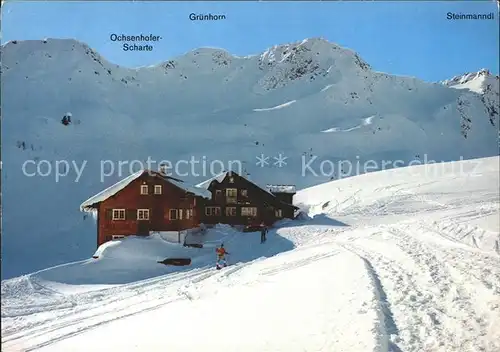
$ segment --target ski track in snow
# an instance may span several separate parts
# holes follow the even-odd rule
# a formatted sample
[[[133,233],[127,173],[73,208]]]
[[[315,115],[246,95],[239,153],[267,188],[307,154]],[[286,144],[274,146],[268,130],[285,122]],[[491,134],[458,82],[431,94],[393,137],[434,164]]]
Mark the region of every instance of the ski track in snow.
[[[477,281],[493,296],[500,278],[499,273],[494,274],[488,282],[477,280],[474,271],[478,267],[463,261],[463,257],[449,252],[441,253],[442,257],[437,256],[432,246],[426,246],[398,228],[391,227],[384,233],[390,235],[397,245],[421,270],[415,273],[415,264],[404,265],[377,251],[370,243],[363,243],[363,237],[344,241],[338,239],[333,241],[323,238],[329,234],[350,234],[350,231],[331,232],[302,228],[301,237],[318,236],[315,244],[302,247],[303,251],[313,251],[329,245],[338,245],[341,250],[332,250],[329,246],[325,252],[282,264],[266,266],[258,275],[277,275],[308,265],[315,261],[338,255],[344,249],[357,255],[364,263],[372,284],[378,318],[377,331],[379,351],[415,351],[432,350],[469,351],[480,343],[473,337],[488,329],[470,301],[474,297],[462,283],[463,277]],[[47,346],[117,320],[157,309],[180,300],[194,300],[199,298],[193,293],[208,280],[213,279],[219,282],[244,270],[265,259],[258,259],[252,262],[234,265],[219,271],[209,268],[189,274],[181,274],[176,278],[163,277],[121,287],[79,295],[77,304],[64,314],[34,326],[26,326],[17,332],[3,331],[2,341],[3,347],[15,346],[17,340],[34,340],[48,336],[48,340],[32,345],[22,350],[30,351]],[[459,328],[448,330],[442,328],[442,320],[452,320]],[[407,308],[398,315],[392,311],[392,306],[401,306]],[[463,266],[452,273],[448,267],[449,262]],[[457,340],[453,336],[463,330],[470,334]],[[446,341],[457,341],[460,345],[434,345]],[[486,351],[494,351],[494,346],[480,346]],[[494,265],[496,259],[492,256],[486,264]],[[444,299],[453,309],[439,303]],[[435,343],[423,344],[426,338]],[[386,292],[387,281],[391,290]],[[460,249],[464,253],[470,254],[468,250]],[[98,307],[92,304],[99,300]],[[132,300],[141,297],[139,302]],[[472,321],[470,317],[478,317]],[[494,305],[490,303],[493,312]]]
[[[482,345],[481,337],[489,328],[488,324],[476,309],[482,305],[488,310],[497,321],[500,316],[500,270],[493,274],[489,268],[499,266],[500,261],[497,256],[451,247],[444,250],[434,243],[428,243],[409,234],[414,232],[421,236],[423,231],[418,231],[418,226],[391,226],[373,234],[378,237],[388,235],[408,260],[394,260],[385,247],[378,248],[362,238],[353,239],[343,245],[366,260],[369,270],[378,282],[378,272],[383,273],[380,282],[391,282],[391,300],[395,306],[409,307],[400,316],[402,329],[405,333],[399,334],[397,338],[405,344],[404,351],[440,350],[453,351],[468,351],[475,350],[494,351],[498,348],[499,342]],[[383,318],[390,318],[392,314],[386,305],[386,299],[381,299]],[[386,297],[382,284],[377,284],[378,290],[377,296]],[[391,318],[388,326],[393,327],[397,335],[397,329]],[[411,259],[412,265],[400,266]],[[379,241],[381,246],[387,241],[386,237]],[[448,331],[445,326],[453,326]],[[422,344],[427,339],[428,344]],[[413,315],[406,316],[407,312]],[[414,279],[420,279],[418,283]]]
[[[398,329],[394,320],[392,310],[391,312],[390,304],[387,299],[387,295],[382,284],[378,274],[370,261],[351,247],[345,245],[341,245],[342,247],[358,256],[364,263],[369,276],[372,282],[374,291],[374,295],[376,299],[377,310],[377,314],[379,321],[377,325],[378,335],[379,339],[378,343],[381,351],[396,352],[401,352],[400,348],[391,340],[391,336],[399,333]]]
[[[291,226],[284,225],[271,232],[267,246],[279,245],[272,241],[280,236],[294,242],[295,249],[230,265],[217,272],[212,266],[157,277],[133,283],[83,293],[65,294],[49,287],[34,276],[18,277],[20,288],[24,284],[44,300],[25,302],[9,297],[7,304],[2,303],[2,351],[31,351],[46,348],[64,351],[68,344],[83,344],[86,335],[90,339],[99,338],[101,328],[108,337],[115,324],[165,310],[165,314],[183,301],[200,308],[202,303],[234,289],[269,285],[271,292],[280,288],[280,280],[307,279],[307,284],[315,287],[307,294],[311,297],[307,304],[297,282],[297,296],[287,288],[289,298],[266,296],[265,300],[275,299],[308,305],[314,312],[316,299],[323,303],[324,313],[317,315],[318,327],[302,322],[304,328],[318,329],[314,336],[284,349],[288,352],[344,350],[348,351],[401,352],[464,352],[473,351],[496,352],[500,350],[500,258],[497,242],[488,241],[488,231],[471,222],[498,214],[498,200],[493,191],[473,192],[475,182],[482,187],[483,180],[468,181],[468,191],[451,184],[459,196],[444,198],[444,186],[459,180],[452,178],[418,183],[416,188],[405,182],[347,189],[339,185],[323,193],[335,200],[309,200],[315,205],[309,207],[310,215],[332,214],[349,224],[345,226],[335,225],[323,217],[297,221]],[[254,347],[259,350],[274,351],[292,342],[264,336]],[[363,324],[354,332],[347,334],[348,324]],[[341,290],[353,282],[357,284],[354,291]],[[313,286],[330,277],[329,286]],[[196,345],[197,341],[181,341],[184,347]],[[336,281],[338,276],[344,279],[355,277],[354,282]],[[223,230],[213,229],[214,233],[227,239]],[[246,350],[234,342],[233,351]],[[360,334],[358,345],[350,339]],[[365,192],[376,197],[368,200]],[[158,351],[168,347],[158,344]],[[338,296],[330,296],[337,291],[343,292]],[[345,320],[343,329],[337,322]],[[236,245],[232,238],[227,245]],[[466,202],[459,192],[466,194]]]
[[[170,279],[169,274],[165,277],[146,280],[139,283],[126,285],[113,289],[109,289],[104,292],[99,291],[78,297],[79,302],[75,304],[78,308],[32,327],[24,327],[21,333],[6,331],[2,333],[2,344],[28,337],[31,339],[44,336],[51,333],[55,333],[48,341],[31,346],[23,351],[32,351],[83,332],[113,321],[155,309],[176,301],[188,298],[186,286],[192,286],[210,278],[222,275],[227,276],[231,273],[223,272],[215,272],[212,267],[198,271],[194,269],[195,273],[181,274],[179,278]],[[240,265],[236,265],[232,270],[239,269]],[[99,302],[100,307],[95,307],[95,302]],[[140,297],[138,303],[133,301]],[[189,284],[184,284],[188,280]],[[105,309],[100,308],[105,305]],[[179,285],[174,285],[179,282]]]

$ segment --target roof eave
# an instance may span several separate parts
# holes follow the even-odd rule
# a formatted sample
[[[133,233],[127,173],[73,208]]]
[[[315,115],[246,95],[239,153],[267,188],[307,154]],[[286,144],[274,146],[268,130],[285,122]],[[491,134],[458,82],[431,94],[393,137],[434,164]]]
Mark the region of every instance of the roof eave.
[[[100,203],[100,202],[96,203],[95,203],[87,205],[81,205],[80,207],[80,211],[83,212],[93,212],[97,210]]]
[[[297,210],[297,209],[301,209],[300,208],[292,204],[287,203],[282,201],[279,201],[279,203],[286,206],[291,207]]]
[[[186,193],[195,197],[198,197],[203,198],[208,200],[212,198],[211,197],[207,195],[202,195],[194,193],[189,191],[185,191]]]

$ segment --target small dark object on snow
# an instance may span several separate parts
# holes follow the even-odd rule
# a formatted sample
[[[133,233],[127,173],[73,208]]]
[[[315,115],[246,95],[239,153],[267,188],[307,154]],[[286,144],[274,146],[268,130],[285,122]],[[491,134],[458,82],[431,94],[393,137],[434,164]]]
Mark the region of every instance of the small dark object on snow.
[[[202,248],[203,248],[203,244],[197,244],[195,243],[191,244],[185,243],[184,246],[187,247]]]
[[[167,258],[162,261],[159,261],[157,262],[165,265],[186,266],[191,264],[191,259],[189,258]]]

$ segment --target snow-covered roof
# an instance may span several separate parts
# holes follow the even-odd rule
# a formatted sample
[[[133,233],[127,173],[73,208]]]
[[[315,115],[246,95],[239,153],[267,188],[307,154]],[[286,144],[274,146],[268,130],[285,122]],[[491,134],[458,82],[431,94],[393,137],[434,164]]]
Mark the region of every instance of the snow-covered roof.
[[[156,175],[163,178],[164,180],[185,191],[201,197],[209,198],[211,197],[211,193],[205,189],[194,186],[184,182],[184,181],[164,176],[157,172],[145,170],[141,170],[133,174],[132,174],[120,181],[100,192],[87,200],[80,205],[80,210],[86,212],[92,211],[92,205],[103,201],[114,195],[125,188],[127,186],[133,181],[142,175],[146,172],[152,172]]]
[[[133,181],[143,174],[144,170],[141,170],[133,174],[132,174],[111,186],[100,192],[92,197],[88,199],[80,205],[80,210],[87,212],[92,210],[92,205],[103,201],[114,195],[123,189]]]
[[[208,190],[211,184],[214,180],[220,183],[224,180],[227,175],[233,171],[224,171],[205,181],[196,185],[195,187],[204,189]],[[271,191],[268,187],[264,188],[247,179],[247,181],[253,184],[267,193],[273,197],[277,196],[271,192],[275,191]],[[288,187],[288,192],[285,193],[295,193],[295,186],[289,185],[283,185],[278,187]],[[284,192],[286,191],[282,191],[280,192]]]
[[[211,183],[215,180],[220,183],[222,182],[230,171],[224,171],[211,178],[196,185],[196,186],[194,187],[203,189],[208,190],[209,187]]]
[[[276,193],[296,193],[296,186],[294,185],[267,185],[266,187],[269,192]]]
[[[211,196],[211,192],[204,188],[201,188],[197,186],[189,184],[183,181],[170,178],[166,178],[167,181],[184,190],[195,195],[200,196],[206,198],[210,198]]]

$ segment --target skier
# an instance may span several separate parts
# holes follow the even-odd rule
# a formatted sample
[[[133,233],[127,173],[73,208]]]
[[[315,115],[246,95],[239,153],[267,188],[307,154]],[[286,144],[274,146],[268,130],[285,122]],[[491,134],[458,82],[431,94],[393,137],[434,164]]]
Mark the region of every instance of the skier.
[[[216,248],[217,258],[217,262],[216,266],[218,270],[219,269],[223,266],[225,267],[227,266],[227,262],[224,255],[229,254],[224,247],[224,245],[225,244],[221,243],[220,247]]]

